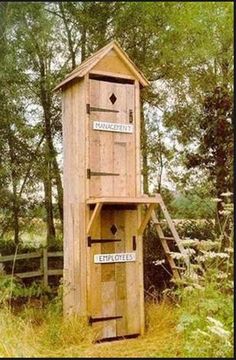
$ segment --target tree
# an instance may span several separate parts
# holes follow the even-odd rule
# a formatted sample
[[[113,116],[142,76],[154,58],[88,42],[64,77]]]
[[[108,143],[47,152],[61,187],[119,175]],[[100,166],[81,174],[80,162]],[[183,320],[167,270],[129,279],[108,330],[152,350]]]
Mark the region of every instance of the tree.
[[[183,165],[195,170],[197,168],[207,171],[208,180],[213,180],[214,189],[212,195],[217,196],[228,189],[232,189],[232,160],[233,139],[231,123],[232,109],[232,93],[233,87],[232,83],[233,75],[233,28],[232,23],[233,19],[232,4],[228,3],[183,3],[178,6],[179,10],[173,15],[172,24],[165,36],[169,42],[175,41],[175,47],[179,48],[177,53],[173,47],[169,52],[169,70],[167,74],[166,83],[167,88],[171,89],[172,97],[168,107],[164,114],[165,125],[170,129],[175,131],[176,137],[180,143],[184,145],[183,155]]]
[[[2,227],[2,235],[7,231],[14,230],[14,242],[18,245],[20,238],[20,217],[26,213],[27,207],[26,200],[22,197],[26,189],[26,185],[29,183],[33,161],[38,149],[39,144],[35,143],[35,129],[28,124],[22,104],[22,93],[21,82],[23,79],[22,74],[19,70],[17,64],[17,54],[14,47],[10,41],[12,36],[11,30],[14,22],[10,5],[7,3],[2,3],[0,7],[0,21],[1,25],[0,52],[1,59],[0,64],[1,83],[0,94],[0,110],[1,122],[0,126],[1,170],[1,181],[0,188],[2,209],[5,215],[1,223]]]
[[[58,207],[62,224],[63,222],[63,192],[60,171],[57,160],[57,155],[53,139],[56,135],[61,133],[61,126],[59,120],[60,113],[57,108],[52,91],[58,80],[58,71],[53,70],[57,65],[55,61],[56,56],[59,46],[54,29],[55,25],[53,19],[45,9],[45,4],[39,3],[37,4],[26,4],[18,6],[14,4],[15,20],[17,25],[15,29],[16,45],[23,56],[21,64],[25,71],[25,83],[31,102],[39,106],[39,114],[41,114],[42,126],[39,126],[39,131],[44,134],[44,161],[41,165],[41,176],[44,184],[45,200],[45,205],[47,216],[47,235],[48,243],[54,241],[55,237],[55,231],[53,211],[53,181],[54,179],[57,191]]]

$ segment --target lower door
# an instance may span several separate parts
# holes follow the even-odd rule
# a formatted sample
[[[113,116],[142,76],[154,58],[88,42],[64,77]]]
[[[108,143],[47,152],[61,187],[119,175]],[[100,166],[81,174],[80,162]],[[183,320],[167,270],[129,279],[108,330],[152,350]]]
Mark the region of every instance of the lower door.
[[[137,210],[122,210],[106,209],[101,212],[100,216],[89,239],[90,243],[90,268],[89,301],[90,323],[97,332],[97,339],[115,338],[120,336],[135,335],[140,334],[140,287],[139,264],[138,260],[139,256],[139,248],[136,237],[137,221]]]

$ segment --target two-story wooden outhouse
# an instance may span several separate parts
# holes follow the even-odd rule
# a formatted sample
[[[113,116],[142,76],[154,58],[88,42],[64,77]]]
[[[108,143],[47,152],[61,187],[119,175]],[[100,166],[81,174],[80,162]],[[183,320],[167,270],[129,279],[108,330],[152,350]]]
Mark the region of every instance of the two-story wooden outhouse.
[[[143,251],[142,246],[142,234],[157,200],[143,195],[141,189],[140,122],[140,89],[148,85],[148,81],[116,42],[112,41],[85,61],[68,75],[55,89],[62,89],[62,103],[64,163],[64,314],[76,314],[87,317],[90,324],[97,329],[99,339],[138,335],[143,333],[144,329]]]

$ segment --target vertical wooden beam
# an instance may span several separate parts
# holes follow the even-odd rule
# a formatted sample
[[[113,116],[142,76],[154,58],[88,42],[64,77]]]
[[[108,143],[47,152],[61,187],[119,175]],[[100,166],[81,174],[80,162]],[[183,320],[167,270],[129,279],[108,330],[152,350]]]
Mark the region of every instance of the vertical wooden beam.
[[[87,177],[87,169],[90,168],[90,148],[89,150],[90,142],[89,136],[90,130],[90,114],[88,110],[88,106],[90,106],[91,99],[90,88],[90,83],[89,74],[86,74],[84,78],[84,104],[81,103],[85,110],[84,119],[83,118],[84,123],[85,135],[84,139],[85,139],[83,146],[85,151],[84,156],[85,160],[84,177],[82,185],[83,186],[85,202],[83,205],[85,208],[85,217],[84,221],[85,221],[84,225],[86,233],[84,233],[84,244],[86,244],[84,247],[84,254],[81,254],[81,258],[83,256],[85,257],[84,262],[83,277],[83,281],[86,282],[83,293],[84,299],[86,302],[86,310],[87,316],[91,308],[91,295],[92,297],[91,290],[91,248],[87,246],[86,238],[88,234],[87,228],[89,224],[90,212],[90,208],[86,205],[86,201],[90,196],[90,181]]]
[[[138,275],[139,288],[139,292],[140,310],[140,334],[142,335],[144,334],[145,326],[144,304],[144,282],[143,263],[143,240],[142,236],[138,235],[138,250],[139,248],[138,255],[138,270],[139,276]],[[141,221],[141,205],[138,205],[137,214],[137,223],[139,224]]]
[[[85,160],[84,179],[84,183],[85,199],[88,199],[90,195],[89,190],[90,181],[87,177],[86,171],[90,166],[89,162],[90,150],[89,148],[90,144],[89,133],[90,135],[90,125],[91,127],[90,120],[90,115],[87,110],[84,117],[85,135],[85,141],[83,145],[84,146],[85,154]],[[86,74],[84,78],[84,104],[80,105],[85,107],[83,108],[86,109],[86,105],[91,103],[90,102],[90,83],[89,74]]]
[[[86,273],[84,279],[85,278],[87,273],[87,315],[95,317],[101,317],[102,300],[101,291],[101,273],[102,269],[101,264],[94,264],[94,254],[101,254],[101,243],[95,243],[90,247],[87,246],[87,255],[88,253],[87,262],[87,268],[85,269]],[[91,238],[101,238],[101,221],[102,215],[97,218],[94,224],[93,228],[91,230]],[[97,338],[102,338],[103,324],[99,322],[97,323],[93,323],[93,328]],[[89,212],[92,213],[92,210],[89,210],[89,206],[87,206]]]
[[[48,259],[47,248],[43,248],[43,283],[46,288],[48,285]]]
[[[142,192],[141,189],[141,165],[140,160],[141,162],[140,149],[140,141],[141,143],[140,134],[140,86],[139,81],[135,80],[135,120],[134,125],[136,136],[135,140],[136,144],[135,143],[136,159],[136,196],[140,196]]]

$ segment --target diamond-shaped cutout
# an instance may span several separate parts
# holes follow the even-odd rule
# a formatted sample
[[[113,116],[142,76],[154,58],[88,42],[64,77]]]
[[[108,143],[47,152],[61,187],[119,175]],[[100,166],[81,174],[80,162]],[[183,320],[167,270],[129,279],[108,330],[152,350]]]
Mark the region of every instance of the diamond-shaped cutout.
[[[115,235],[118,229],[117,228],[114,224],[113,224],[110,229],[113,235]]]
[[[110,100],[112,103],[113,105],[115,103],[117,99],[114,93],[112,93],[112,94],[109,99],[110,99]]]

